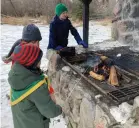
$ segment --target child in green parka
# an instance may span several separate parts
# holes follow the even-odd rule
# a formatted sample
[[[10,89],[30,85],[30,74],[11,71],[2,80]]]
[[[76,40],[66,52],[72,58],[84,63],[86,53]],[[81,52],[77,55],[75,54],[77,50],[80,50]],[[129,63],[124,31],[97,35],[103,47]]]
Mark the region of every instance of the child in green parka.
[[[23,44],[25,45],[20,45],[16,46],[13,53],[11,57],[14,62],[15,62],[12,67],[8,75],[8,81],[11,87],[11,106],[13,118],[14,126],[14,128],[49,128],[49,124],[50,118],[56,117],[62,113],[62,108],[53,101],[50,96],[49,87],[49,83],[47,79],[41,71],[40,68],[40,64],[42,56],[42,50],[38,47],[32,44]]]

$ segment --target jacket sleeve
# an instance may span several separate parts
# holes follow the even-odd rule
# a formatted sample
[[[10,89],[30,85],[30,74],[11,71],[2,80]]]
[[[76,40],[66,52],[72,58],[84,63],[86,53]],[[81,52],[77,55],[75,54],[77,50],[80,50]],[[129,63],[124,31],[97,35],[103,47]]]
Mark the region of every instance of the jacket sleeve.
[[[30,95],[30,100],[35,103],[36,107],[37,107],[41,114],[47,118],[53,118],[61,114],[62,113],[62,109],[59,105],[55,105],[57,104],[51,99],[48,89],[48,86],[45,84],[43,85],[35,91]]]
[[[55,27],[53,23],[51,23],[50,26],[50,31],[49,38],[49,42],[50,48],[51,48],[55,49],[57,45],[56,44],[56,39],[55,35],[56,35],[55,31]]]
[[[16,46],[20,44],[21,43],[21,39],[18,40],[14,43],[7,56],[7,58],[10,57],[14,50]]]
[[[69,20],[69,24],[71,33],[74,37],[77,43],[79,44],[82,40],[78,32],[75,27],[74,28],[70,21]]]

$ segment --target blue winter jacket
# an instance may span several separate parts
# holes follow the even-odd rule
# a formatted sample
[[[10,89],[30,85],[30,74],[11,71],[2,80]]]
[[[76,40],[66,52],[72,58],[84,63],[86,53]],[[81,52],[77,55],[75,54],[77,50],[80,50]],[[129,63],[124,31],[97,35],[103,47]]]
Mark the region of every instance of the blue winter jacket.
[[[69,29],[71,32],[71,33],[74,37],[78,44],[82,41],[82,40],[78,32],[77,31],[72,25],[69,19],[68,18],[65,20],[60,20],[58,16],[55,16],[53,21],[50,24],[50,28],[49,43],[47,49],[53,49],[58,50],[59,46],[60,48],[67,47],[68,43]]]

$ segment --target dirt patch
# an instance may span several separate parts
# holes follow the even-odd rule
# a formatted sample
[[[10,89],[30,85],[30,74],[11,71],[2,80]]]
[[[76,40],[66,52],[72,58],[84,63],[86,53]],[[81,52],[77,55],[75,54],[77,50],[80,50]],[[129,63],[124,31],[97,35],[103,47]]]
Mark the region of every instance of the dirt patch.
[[[105,26],[108,26],[112,24],[111,21],[112,23],[112,18],[111,17],[107,17],[103,19],[97,19],[95,20],[97,24]]]
[[[47,16],[41,16],[36,18],[27,16],[21,17],[15,17],[3,15],[1,15],[1,24],[5,24],[16,25],[26,25],[31,23],[36,24],[40,24],[45,25],[49,24],[50,20]],[[97,25],[98,24],[105,26],[111,25],[111,20],[113,19],[109,18],[104,18],[106,19],[95,19]],[[77,20],[73,20],[71,17],[70,19],[72,23],[74,25],[72,26],[79,27],[83,25],[83,21],[76,19]]]
[[[1,20],[1,24],[5,24],[16,25],[25,25],[33,23],[34,24],[44,24],[44,25],[48,24],[47,19],[47,17],[43,16],[36,18],[26,16],[22,17],[14,17],[2,15]]]

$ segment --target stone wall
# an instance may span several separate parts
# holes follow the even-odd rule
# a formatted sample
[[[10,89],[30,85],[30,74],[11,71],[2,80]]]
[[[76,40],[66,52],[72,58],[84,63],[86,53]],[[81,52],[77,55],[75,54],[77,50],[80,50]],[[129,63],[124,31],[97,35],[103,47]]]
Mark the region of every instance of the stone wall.
[[[116,5],[114,10],[115,18],[119,19],[117,21],[113,23],[114,28],[114,32],[116,28],[117,32],[118,33],[114,33],[117,34],[113,36],[115,36],[115,39],[119,39],[120,42],[125,43],[131,45],[133,49],[138,50],[139,48],[139,0],[118,0],[118,1]]]
[[[131,128],[131,126],[139,126],[139,114],[138,116],[139,108],[139,97],[135,98],[133,106],[128,104],[129,103],[122,103],[122,104],[118,106],[114,106],[106,99],[95,90],[92,86],[85,82],[85,80],[83,79],[71,69],[67,66],[66,66],[61,62],[60,61],[61,66],[60,67],[61,70],[57,70],[53,75],[52,82],[52,84],[55,90],[55,94],[57,103],[61,105],[63,109],[64,113],[64,117],[68,126],[68,128]]]

